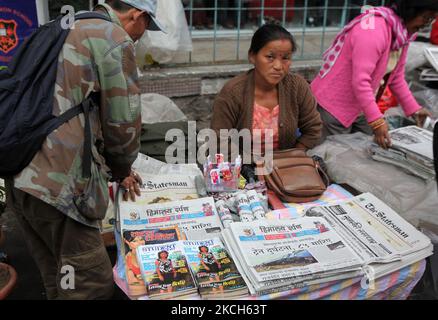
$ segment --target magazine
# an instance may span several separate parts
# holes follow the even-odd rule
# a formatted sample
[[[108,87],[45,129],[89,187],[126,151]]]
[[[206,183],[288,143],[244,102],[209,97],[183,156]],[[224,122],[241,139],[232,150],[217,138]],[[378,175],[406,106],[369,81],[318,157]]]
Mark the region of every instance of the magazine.
[[[227,251],[222,242],[218,237],[210,240],[194,241],[186,240],[180,242],[187,257],[191,269],[199,289],[200,294],[204,298],[221,298],[241,296],[247,294],[247,287],[238,270],[233,260]]]
[[[146,288],[143,281],[138,263],[136,249],[142,245],[150,245],[176,241],[183,239],[179,229],[176,225],[171,227],[163,228],[148,228],[136,230],[125,230],[123,233],[123,249],[124,263],[126,275],[126,280],[130,294],[133,296],[138,296],[146,294]]]
[[[147,289],[148,295],[150,299],[169,299],[197,294],[197,289],[193,278],[184,252],[177,242],[173,242],[157,245],[151,245],[139,246],[137,249],[137,256],[140,266],[141,274]]]

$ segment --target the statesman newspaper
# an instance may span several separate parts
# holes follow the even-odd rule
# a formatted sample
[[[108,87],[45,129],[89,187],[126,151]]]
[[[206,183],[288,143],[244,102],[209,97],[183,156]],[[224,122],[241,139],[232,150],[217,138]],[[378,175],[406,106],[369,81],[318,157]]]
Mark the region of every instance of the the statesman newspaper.
[[[363,264],[378,263],[386,263],[399,260],[404,256],[420,251],[430,246],[430,239],[416,229],[401,217],[393,210],[376,197],[370,193],[366,193],[349,200],[347,200],[334,205],[315,207],[307,211],[306,216],[323,216],[331,227],[343,238],[345,243],[359,256]]]

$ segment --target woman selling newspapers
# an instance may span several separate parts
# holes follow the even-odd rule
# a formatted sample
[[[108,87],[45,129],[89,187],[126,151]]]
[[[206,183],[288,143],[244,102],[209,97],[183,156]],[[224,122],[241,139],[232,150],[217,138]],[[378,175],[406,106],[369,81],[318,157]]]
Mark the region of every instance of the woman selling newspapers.
[[[319,104],[318,109],[324,124],[323,129],[323,139],[328,135],[348,133],[360,131],[370,134],[374,133],[375,140],[380,146],[387,148],[391,143],[388,131],[388,127],[376,103],[376,99],[387,84],[401,105],[407,116],[415,116],[418,125],[429,115],[428,111],[421,107],[416,101],[409,89],[405,79],[405,68],[409,43],[415,39],[418,31],[432,23],[438,12],[438,0],[423,0],[419,1],[405,0],[390,0],[388,7],[378,7],[372,8],[354,19],[337,35],[331,46],[325,53],[323,57],[323,66],[311,85],[312,91]]]
[[[244,128],[250,131],[254,146],[253,150],[265,150],[265,134],[272,134],[273,150],[282,150],[294,147],[307,148],[312,148],[319,142],[322,124],[316,108],[316,102],[306,81],[300,76],[290,72],[292,55],[296,50],[296,45],[293,36],[280,25],[273,23],[268,23],[259,28],[254,34],[249,51],[249,60],[254,65],[253,69],[230,80],[215,99],[211,124],[212,129],[218,133],[222,129],[236,129],[242,132]]]

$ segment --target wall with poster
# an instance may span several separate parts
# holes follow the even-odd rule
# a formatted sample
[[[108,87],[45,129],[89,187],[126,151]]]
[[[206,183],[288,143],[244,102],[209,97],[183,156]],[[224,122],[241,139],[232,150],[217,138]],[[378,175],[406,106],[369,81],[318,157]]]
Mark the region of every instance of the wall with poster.
[[[36,0],[0,0],[0,67],[7,66],[20,45],[38,26],[38,21]]]

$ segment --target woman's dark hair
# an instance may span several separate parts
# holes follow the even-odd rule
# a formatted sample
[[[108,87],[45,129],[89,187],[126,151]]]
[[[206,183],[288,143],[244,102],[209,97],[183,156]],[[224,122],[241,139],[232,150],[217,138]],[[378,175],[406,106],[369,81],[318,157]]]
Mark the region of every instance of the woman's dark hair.
[[[169,255],[169,253],[165,250],[161,250],[163,251],[158,252],[158,259],[162,258],[159,256],[163,253],[166,253],[167,258]]]
[[[251,45],[249,49],[249,53],[256,54],[268,43],[272,41],[281,40],[289,40],[292,45],[292,53],[296,52],[297,48],[296,42],[292,34],[280,25],[276,23],[267,23],[258,29],[254,34],[251,41]]]
[[[415,18],[420,15],[426,11],[438,11],[438,0],[390,0],[388,6],[394,10],[398,16],[402,18],[405,23]]]

